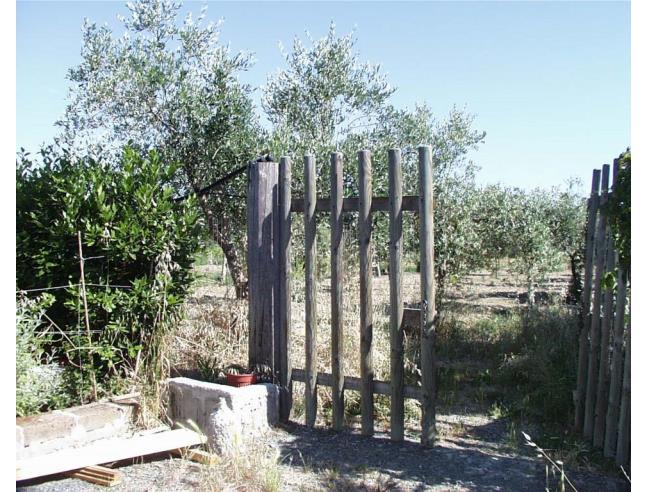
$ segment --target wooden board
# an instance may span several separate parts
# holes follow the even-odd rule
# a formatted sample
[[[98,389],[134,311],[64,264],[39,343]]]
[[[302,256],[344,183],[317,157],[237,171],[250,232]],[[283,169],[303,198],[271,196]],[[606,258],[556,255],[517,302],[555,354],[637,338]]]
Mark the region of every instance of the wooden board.
[[[120,484],[123,478],[122,472],[101,466],[88,466],[68,473],[68,476],[99,485],[110,487]]]
[[[205,451],[197,449],[190,449],[182,448],[180,449],[176,449],[171,451],[172,454],[186,460],[192,461],[210,466],[217,464],[219,461],[219,457],[213,453],[209,453]]]
[[[389,197],[380,196],[376,196],[371,198],[371,212],[389,212]],[[406,195],[402,197],[402,210],[417,213],[419,212],[418,196],[414,195]],[[342,212],[357,212],[359,209],[359,197],[344,197],[342,205]],[[330,198],[317,198],[314,212],[330,212],[332,207]],[[291,204],[291,213],[303,212],[304,208],[304,198],[293,198]]]
[[[373,394],[391,395],[391,383],[379,380],[373,380],[372,385]],[[361,378],[350,376],[345,376],[344,381],[343,390],[348,390],[361,391]],[[409,385],[403,385],[403,392],[404,397],[421,401],[421,388]],[[331,387],[333,383],[333,378],[332,374],[319,372],[317,375],[317,385]],[[305,370],[296,368],[293,371],[293,381],[301,382],[305,382]]]
[[[24,480],[52,474],[65,472],[99,464],[111,462],[186,447],[202,444],[206,441],[206,437],[188,429],[177,429],[154,434],[118,439],[107,439],[94,442],[92,444],[77,448],[70,448],[47,454],[16,461],[16,480]]]

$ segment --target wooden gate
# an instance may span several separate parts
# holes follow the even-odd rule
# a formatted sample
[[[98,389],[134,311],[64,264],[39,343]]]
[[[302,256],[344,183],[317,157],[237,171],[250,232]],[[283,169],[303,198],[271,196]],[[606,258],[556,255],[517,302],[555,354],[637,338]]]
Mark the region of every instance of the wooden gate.
[[[304,197],[292,199],[291,194],[291,159],[283,156],[279,162],[255,162],[250,165],[248,185],[248,249],[250,364],[264,364],[271,368],[281,388],[280,412],[282,420],[288,420],[292,401],[292,382],[299,381],[305,383],[305,407],[306,425],[313,426],[316,419],[318,385],[331,387],[333,402],[333,428],[342,429],[344,419],[344,390],[358,390],[361,395],[361,430],[363,435],[372,435],[374,431],[373,393],[389,395],[391,399],[391,438],[399,442],[404,436],[404,398],[419,399],[422,408],[421,443],[432,446],[436,435],[435,416],[436,384],[433,195],[433,170],[430,146],[424,145],[418,147],[419,196],[402,196],[401,153],[399,149],[389,150],[389,197],[372,197],[372,168],[370,151],[358,151],[359,197],[343,198],[343,157],[341,153],[331,153],[330,198],[316,198],[316,159],[311,155],[304,156]],[[421,387],[404,386],[403,309],[402,288],[403,212],[415,212],[420,214],[421,336]],[[390,238],[390,382],[375,380],[372,361],[373,343],[372,298],[372,214],[377,211],[388,211]],[[345,376],[342,346],[343,334],[342,316],[344,267],[343,260],[343,213],[357,213],[359,217],[360,287],[360,378]],[[317,212],[330,214],[331,242],[331,374],[317,373],[316,346],[316,227],[315,216]],[[292,368],[290,360],[291,304],[291,281],[290,260],[291,222],[293,213],[303,213],[305,232],[305,368]]]

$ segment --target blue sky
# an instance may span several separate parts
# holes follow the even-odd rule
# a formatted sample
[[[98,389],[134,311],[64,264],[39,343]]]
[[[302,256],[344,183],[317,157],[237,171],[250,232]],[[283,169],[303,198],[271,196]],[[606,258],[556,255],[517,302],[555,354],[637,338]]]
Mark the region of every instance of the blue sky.
[[[630,144],[630,2],[240,2],[208,2],[208,19],[225,18],[221,39],[235,50],[253,51],[258,62],[240,78],[256,87],[265,84],[266,76],[284,65],[277,43],[289,46],[294,35],[303,36],[306,29],[316,38],[324,35],[332,19],[341,34],[355,28],[360,59],[382,64],[391,84],[399,88],[392,100],[399,108],[426,101],[439,117],[456,105],[476,115],[475,128],[487,131],[486,143],[470,157],[482,168],[478,176],[480,183],[500,182],[527,188],[560,184],[572,176],[587,182],[593,168],[611,160]],[[17,146],[36,151],[40,143],[50,141],[57,131],[52,123],[63,114],[68,86],[65,76],[68,69],[80,61],[81,27],[84,17],[119,28],[116,16],[127,12],[123,2],[17,2]],[[186,2],[184,10],[198,13],[203,2]]]

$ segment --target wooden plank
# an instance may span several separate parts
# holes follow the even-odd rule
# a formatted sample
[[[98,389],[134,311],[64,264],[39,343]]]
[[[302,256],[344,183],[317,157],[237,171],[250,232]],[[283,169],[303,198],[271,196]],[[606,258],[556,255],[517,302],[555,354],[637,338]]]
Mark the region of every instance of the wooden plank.
[[[421,443],[425,446],[433,446],[436,436],[436,370],[435,337],[436,321],[434,271],[434,217],[432,148],[428,145],[420,145],[418,149],[419,158],[420,246],[421,270],[420,274],[421,294],[421,372],[422,398],[422,418]]]
[[[609,165],[605,164],[602,171],[601,196],[595,240],[595,268],[593,284],[594,293],[592,305],[592,320],[590,330],[590,347],[588,359],[588,371],[584,415],[583,436],[588,439],[593,439],[594,421],[594,414],[596,398],[598,369],[600,351],[601,297],[601,282],[603,277],[605,264],[606,228],[606,218],[603,212],[607,199],[609,179]]]
[[[263,364],[269,366],[275,375],[278,371],[277,349],[278,331],[276,313],[276,293],[278,289],[278,268],[277,255],[278,225],[277,203],[278,165],[274,162],[255,162],[250,164],[248,191],[248,265],[249,299],[248,317],[249,321],[249,365]]]
[[[403,225],[402,206],[402,173],[400,149],[392,149],[388,151],[389,169],[389,195],[390,203],[389,218],[390,230],[390,269],[389,273],[390,287],[390,370],[391,385],[390,420],[391,439],[395,441],[402,441],[404,437],[404,396],[403,392],[404,382],[403,312],[402,279]]]
[[[389,212],[389,197],[380,197],[374,196],[372,199],[371,212]],[[419,209],[418,196],[414,195],[405,195],[403,198],[402,210],[412,212],[418,213]],[[359,197],[346,197],[343,199],[342,210],[343,213],[357,212],[359,209]],[[316,212],[329,212],[331,209],[330,198],[318,198],[316,205]],[[299,213],[303,212],[303,198],[295,198],[292,200],[291,213]]]
[[[206,437],[188,429],[176,429],[159,433],[128,438],[100,440],[79,448],[70,448],[43,455],[16,461],[16,480],[24,480],[64,472],[98,464],[107,463],[184,447],[188,447],[206,443]]]
[[[631,336],[630,323],[628,323],[626,334],[626,342],[623,381],[622,394],[618,430],[616,452],[616,463],[621,466],[628,466],[629,462],[630,444],[630,417],[631,407],[630,403],[631,391],[631,353],[630,349],[631,343]]]
[[[278,319],[279,320],[280,346],[279,380],[280,388],[280,420],[286,423],[289,419],[292,403],[291,368],[291,352],[290,348],[291,330],[291,222],[290,209],[291,197],[292,163],[290,157],[281,157],[279,168],[279,210],[280,248],[278,256],[279,266]]]
[[[606,412],[608,399],[608,390],[610,374],[610,326],[612,322],[613,300],[613,293],[612,289],[602,289],[603,303],[603,316],[601,322],[600,335],[600,344],[599,367],[595,407],[595,413],[593,435],[593,444],[595,447],[602,448],[604,443],[605,431]],[[612,233],[608,226],[606,233],[607,238],[606,247],[605,272],[606,274],[615,270],[615,254]]]
[[[610,386],[606,419],[604,447],[604,455],[611,458],[615,456],[619,418],[622,381],[623,347],[624,324],[627,284],[626,275],[622,268],[619,268],[617,279],[616,309],[615,311],[613,331],[613,351],[611,367]]]
[[[343,219],[342,212],[343,190],[343,157],[341,153],[331,153],[331,205],[330,216],[331,238],[331,355],[331,368],[333,377],[332,392],[333,428],[339,430],[343,428],[344,422],[344,396],[343,392],[344,384],[343,349],[344,332],[343,323],[343,291],[344,273],[343,250],[344,241],[343,236]]]
[[[391,395],[391,383],[386,381],[374,380],[372,386],[373,393],[387,396]],[[360,392],[362,387],[362,382],[361,378],[350,376],[345,376],[344,381],[344,391],[350,390]],[[408,385],[404,385],[403,390],[404,398],[417,400],[420,401],[422,397],[420,388],[415,386]],[[333,383],[333,378],[332,374],[319,372],[317,376],[317,384],[324,386],[331,387]],[[296,368],[293,371],[293,381],[300,382],[305,382],[305,370]]]
[[[316,385],[317,369],[317,354],[316,350],[317,330],[316,297],[316,261],[317,257],[315,204],[316,198],[316,164],[314,155],[305,155],[304,160],[304,181],[305,185],[304,198],[305,259],[305,354],[307,374],[305,396],[305,415],[306,425],[312,428],[315,424],[317,409],[317,389]]]
[[[374,435],[373,418],[374,408],[372,387],[374,376],[372,355],[373,345],[372,267],[371,263],[372,253],[371,235],[372,223],[371,207],[372,199],[372,173],[370,152],[366,150],[358,152],[359,198],[359,252],[360,274],[360,370],[362,383],[361,390],[361,431],[363,435]]]
[[[203,464],[208,466],[212,466],[216,464],[220,461],[218,455],[201,450],[195,449],[180,448],[171,451],[172,454],[183,459]]]
[[[68,476],[96,484],[109,487],[120,484],[123,478],[123,473],[120,471],[101,466],[90,466],[75,470],[67,473]]]
[[[601,170],[594,170],[593,173],[590,197],[588,201],[588,214],[587,218],[584,275],[581,305],[581,327],[579,339],[579,347],[577,381],[577,386],[575,400],[575,431],[582,431],[583,427],[585,395],[587,380],[589,341],[589,331],[591,324],[591,313],[590,315],[592,285],[594,242],[596,227],[596,221],[599,205],[599,193]]]

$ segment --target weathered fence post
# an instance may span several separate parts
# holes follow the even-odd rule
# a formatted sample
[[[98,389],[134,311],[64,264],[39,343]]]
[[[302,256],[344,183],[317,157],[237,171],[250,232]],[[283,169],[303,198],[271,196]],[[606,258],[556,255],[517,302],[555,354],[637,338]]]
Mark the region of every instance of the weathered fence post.
[[[594,279],[594,294],[592,306],[592,321],[590,329],[590,341],[588,367],[588,374],[584,416],[584,428],[583,433],[586,439],[593,439],[598,369],[600,351],[601,305],[601,290],[605,264],[606,232],[606,217],[602,207],[607,203],[607,198],[609,179],[609,165],[605,164],[602,170],[602,177],[600,207],[595,240],[595,251],[596,267]]]
[[[344,419],[344,400],[343,395],[344,377],[343,354],[343,286],[344,276],[343,247],[344,243],[343,236],[343,219],[342,215],[343,201],[343,157],[341,153],[336,152],[331,154],[331,207],[330,216],[331,238],[331,354],[331,365],[333,382],[332,386],[333,428],[339,430],[343,427]]]
[[[279,285],[279,272],[277,259],[279,238],[278,189],[278,170],[276,162],[251,162],[248,171],[247,219],[248,223],[248,256],[249,308],[248,312],[249,332],[249,362],[251,366],[260,364],[268,366],[276,378],[280,372],[280,330],[278,325],[277,308]]]
[[[577,385],[575,401],[575,428],[578,432],[583,430],[585,392],[587,380],[589,342],[589,331],[591,324],[591,316],[590,312],[591,302],[594,245],[596,226],[596,220],[599,204],[600,170],[593,170],[591,193],[588,202],[588,212],[586,234],[586,245],[583,288],[582,295],[581,328],[579,342]]]
[[[373,425],[374,412],[373,395],[373,381],[374,377],[372,353],[373,347],[372,280],[372,267],[371,263],[372,253],[371,240],[372,218],[371,212],[372,198],[372,178],[371,159],[369,150],[363,150],[358,153],[359,197],[359,219],[360,311],[361,357],[360,361],[361,383],[361,431],[363,435],[373,435],[374,430]]]
[[[316,262],[317,258],[316,237],[316,170],[315,157],[307,154],[304,158],[304,216],[305,238],[305,355],[306,362],[305,401],[305,417],[306,425],[312,428],[315,424],[317,411],[317,354],[316,347],[317,333],[316,286]]]
[[[422,145],[418,147],[419,163],[419,218],[420,222],[421,286],[421,352],[422,420],[421,441],[424,446],[433,446],[436,436],[435,410],[436,400],[436,368],[435,339],[436,319],[434,273],[434,239],[433,166],[430,145]]]
[[[613,336],[613,353],[611,367],[610,385],[606,421],[604,448],[604,455],[611,458],[615,455],[620,407],[622,381],[623,347],[624,325],[626,298],[626,286],[627,279],[623,268],[619,266],[619,271],[617,277],[617,284],[616,307],[614,319]]]
[[[292,403],[292,369],[290,357],[291,317],[291,263],[290,252],[291,230],[291,219],[290,215],[291,205],[291,161],[289,157],[281,157],[279,171],[279,211],[280,233],[279,270],[279,292],[278,313],[280,336],[280,345],[279,382],[281,390],[280,409],[280,417],[282,421],[288,422]]]
[[[402,209],[402,174],[400,149],[390,149],[389,154],[389,184],[390,264],[389,272],[390,286],[390,335],[391,391],[390,423],[391,431],[391,439],[395,441],[402,441],[404,437],[404,375],[403,358],[404,354],[403,339],[403,310],[402,287],[403,220]]]
[[[630,425],[631,407],[630,403],[631,393],[631,328],[629,322],[626,332],[626,343],[622,392],[618,430],[616,453],[616,464],[627,466],[629,460],[630,444]]]

